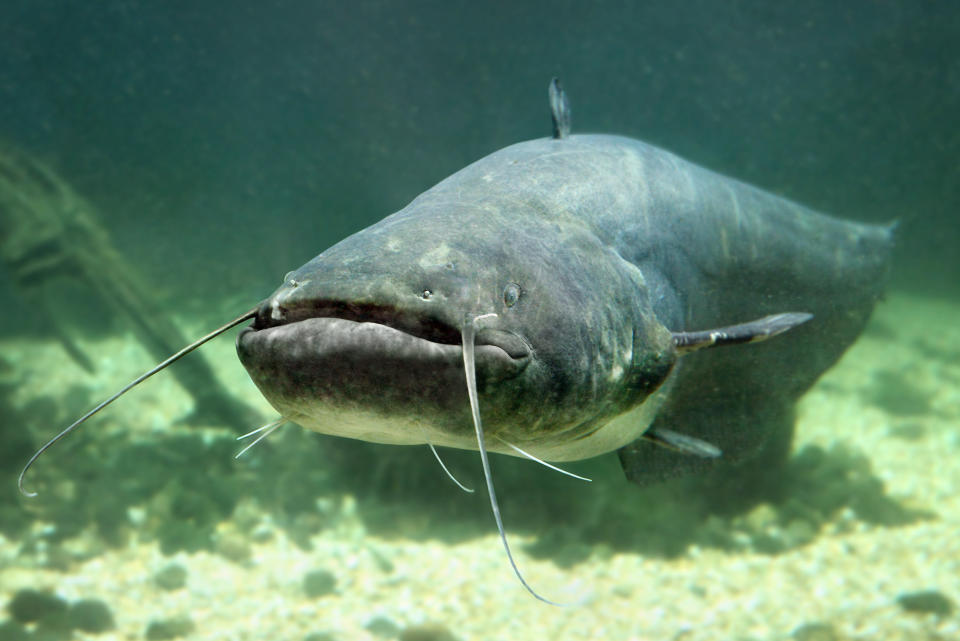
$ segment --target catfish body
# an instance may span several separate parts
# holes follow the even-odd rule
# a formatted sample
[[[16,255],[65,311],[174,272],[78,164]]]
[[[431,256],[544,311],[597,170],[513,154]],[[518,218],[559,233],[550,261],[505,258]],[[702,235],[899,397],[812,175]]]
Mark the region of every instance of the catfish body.
[[[890,228],[841,221],[688,162],[668,152],[633,139],[603,135],[577,135],[518,143],[477,161],[420,195],[407,207],[335,245],[289,275],[283,285],[259,307],[254,324],[238,338],[238,354],[259,389],[283,416],[315,431],[384,443],[422,443],[476,449],[460,358],[460,330],[466,318],[496,313],[477,333],[477,383],[489,449],[515,455],[513,445],[548,461],[576,460],[619,449],[628,476],[640,481],[711,463],[657,448],[641,439],[652,427],[673,430],[716,444],[727,461],[755,454],[772,438],[789,434],[791,405],[859,334],[883,288],[891,243]],[[732,324],[788,310],[812,312],[813,320],[777,341],[680,356],[671,338],[673,333]]]

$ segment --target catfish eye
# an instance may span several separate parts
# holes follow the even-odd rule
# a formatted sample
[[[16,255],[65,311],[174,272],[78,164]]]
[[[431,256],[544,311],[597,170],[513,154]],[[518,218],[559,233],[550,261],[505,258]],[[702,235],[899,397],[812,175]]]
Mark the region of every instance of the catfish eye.
[[[420,293],[420,297],[424,300],[429,300],[433,297],[433,292],[429,289],[425,289]]]
[[[512,307],[518,301],[520,294],[520,287],[515,283],[509,283],[505,288],[503,292],[503,298],[504,304],[508,307]]]

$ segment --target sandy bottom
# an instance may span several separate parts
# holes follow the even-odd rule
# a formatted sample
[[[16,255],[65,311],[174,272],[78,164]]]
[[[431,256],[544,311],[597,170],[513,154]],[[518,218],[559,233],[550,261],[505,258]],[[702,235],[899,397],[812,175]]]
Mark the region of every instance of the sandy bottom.
[[[822,531],[812,543],[776,556],[693,547],[678,559],[646,558],[638,554],[597,553],[586,562],[567,569],[524,555],[523,546],[534,539],[511,535],[515,555],[529,583],[552,599],[579,604],[554,608],[532,599],[513,577],[492,524],[490,535],[458,545],[384,540],[365,534],[360,519],[351,519],[351,498],[343,496],[339,525],[314,536],[309,553],[289,541],[280,528],[252,547],[252,558],[241,563],[209,552],[163,557],[155,544],[134,541],[124,549],[110,550],[64,572],[38,568],[20,552],[20,542],[0,539],[0,605],[21,588],[49,589],[66,599],[99,598],[111,607],[117,628],[102,634],[74,633],[74,639],[142,639],[150,620],[188,616],[195,626],[188,639],[306,639],[310,633],[328,633],[327,640],[395,639],[405,627],[428,623],[443,625],[461,640],[542,639],[704,640],[709,639],[960,639],[960,611],[944,616],[906,612],[896,600],[905,591],[936,590],[960,604],[960,323],[960,307],[942,302],[894,296],[880,306],[870,330],[800,403],[797,445],[847,443],[866,454],[891,496],[932,511],[937,516],[902,528],[859,524]],[[1,349],[31,350],[38,374],[26,377],[21,393],[25,398],[55,393],[83,374],[65,364],[52,373],[41,364],[65,361],[55,345],[18,343]],[[141,422],[153,403],[169,415],[187,411],[190,401],[168,377],[115,410]],[[877,372],[903,374],[928,399],[929,411],[909,417],[870,400],[880,393],[897,394],[896,386],[877,387]],[[142,368],[135,344],[107,341],[98,350],[114,354],[91,385],[98,394]],[[211,350],[226,383],[247,398],[256,397],[240,366],[231,361],[229,340]],[[311,598],[304,593],[303,574],[322,566],[338,578],[334,593]],[[173,561],[189,569],[186,588],[170,591],[157,587],[151,576]],[[805,634],[796,629],[812,623],[828,624],[834,633]],[[891,436],[891,432],[907,424],[920,435],[910,439]],[[140,429],[164,430],[164,421],[154,419]]]

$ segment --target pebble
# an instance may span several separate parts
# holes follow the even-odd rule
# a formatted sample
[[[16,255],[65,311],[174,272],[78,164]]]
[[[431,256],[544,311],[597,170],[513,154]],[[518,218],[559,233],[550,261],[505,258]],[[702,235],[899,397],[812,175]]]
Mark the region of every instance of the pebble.
[[[195,628],[194,623],[187,617],[180,617],[176,618],[154,620],[150,622],[145,633],[145,638],[149,641],[163,641],[185,636],[191,633]]]
[[[401,632],[399,637],[400,641],[459,641],[457,637],[444,626],[437,624],[425,624],[413,626],[406,628]]]
[[[41,591],[30,589],[22,589],[16,593],[8,605],[8,610],[14,620],[20,623],[30,623],[64,616],[68,610],[68,605],[67,601],[50,592]]]
[[[182,564],[171,563],[156,573],[153,578],[154,583],[163,590],[171,591],[180,589],[185,587],[188,573],[186,568]]]
[[[334,593],[337,581],[335,575],[328,570],[318,569],[307,573],[304,577],[303,584],[303,588],[306,595],[311,598],[316,598]]]
[[[938,590],[925,590],[900,594],[897,598],[898,604],[905,610],[909,612],[924,613],[928,613],[943,617],[948,616],[952,613],[954,607],[951,600]]]
[[[839,641],[839,637],[831,624],[823,622],[812,622],[803,624],[796,628],[790,637],[796,641]]]
[[[265,523],[259,524],[251,530],[249,536],[251,541],[255,543],[265,543],[270,541],[274,538],[275,534],[273,527]]]
[[[753,508],[744,518],[744,524],[749,531],[756,533],[762,532],[776,525],[778,520],[778,516],[774,507],[767,503],[762,503]]]
[[[263,522],[263,516],[262,512],[254,501],[243,499],[238,502],[232,516],[232,521],[240,532],[250,533]]]
[[[97,599],[82,599],[71,604],[67,614],[69,624],[71,628],[93,633],[101,633],[115,628],[112,612],[106,603]]]
[[[217,554],[235,563],[242,564],[248,563],[251,559],[253,555],[252,548],[245,538],[236,533],[229,532],[220,535],[216,538],[215,545],[215,550]]]
[[[392,638],[397,636],[401,630],[400,626],[387,616],[383,615],[375,615],[364,624],[364,628],[372,634],[379,637]]]
[[[816,536],[817,532],[816,528],[807,521],[802,519],[793,519],[788,524],[784,533],[785,538],[789,546],[797,546],[806,544],[812,541]]]

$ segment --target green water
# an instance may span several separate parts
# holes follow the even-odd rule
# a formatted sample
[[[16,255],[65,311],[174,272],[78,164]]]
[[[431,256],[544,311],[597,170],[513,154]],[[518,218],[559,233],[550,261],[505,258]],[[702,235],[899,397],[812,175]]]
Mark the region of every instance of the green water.
[[[0,151],[19,149],[47,164],[90,204],[122,257],[137,268],[144,294],[189,336],[197,336],[250,308],[298,266],[344,236],[370,225],[465,164],[508,144],[550,134],[545,86],[559,74],[572,98],[574,131],[620,133],[655,143],[696,162],[844,218],[881,223],[900,219],[889,297],[857,347],[800,403],[796,449],[776,482],[743,500],[691,480],[643,489],[625,483],[614,455],[567,466],[594,481],[580,484],[521,460],[494,458],[495,481],[520,565],[540,592],[587,602],[578,609],[555,611],[528,598],[509,571],[484,496],[464,494],[444,477],[427,449],[391,448],[318,436],[289,425],[238,461],[236,435],[254,427],[191,414],[192,400],[167,373],[116,405],[38,463],[29,480],[41,496],[27,500],[16,491],[16,475],[37,446],[152,363],[123,315],[97,301],[96,288],[65,272],[39,300],[23,290],[8,259],[0,268],[0,501],[0,639],[85,638],[297,639],[452,638],[945,639],[959,635],[960,561],[954,535],[960,509],[948,492],[957,472],[960,335],[956,331],[960,190],[960,8],[949,2],[666,3],[276,3],[15,2],[0,7]],[[228,393],[270,416],[224,337],[205,351]],[[446,465],[471,485],[483,487],[476,454],[444,451]],[[65,352],[49,321],[51,315],[97,371],[88,373]],[[4,257],[19,231],[0,219]]]

